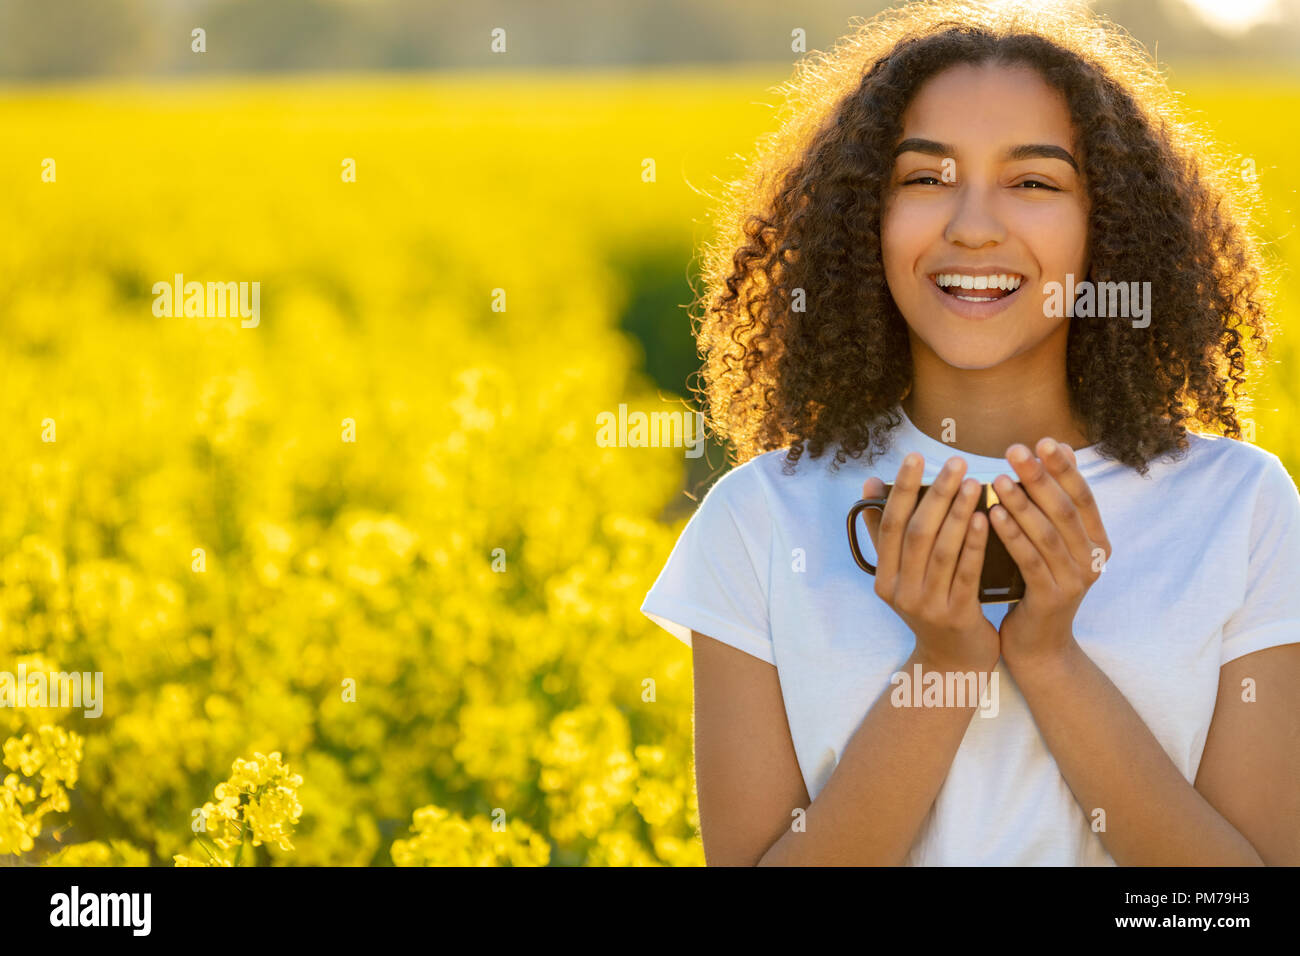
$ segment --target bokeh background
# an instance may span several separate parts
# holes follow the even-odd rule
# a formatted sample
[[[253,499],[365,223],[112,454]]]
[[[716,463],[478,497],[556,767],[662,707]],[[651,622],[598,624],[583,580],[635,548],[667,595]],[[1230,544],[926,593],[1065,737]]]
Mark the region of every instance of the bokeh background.
[[[0,0],[0,669],[102,672],[103,716],[44,706],[0,708],[0,864],[175,865],[703,864],[692,778],[690,652],[637,610],[695,504],[727,466],[725,447],[691,460],[679,449],[599,447],[594,423],[602,411],[695,409],[690,306],[712,198],[767,128],[793,64],[792,30],[805,30],[808,50],[825,49],[882,3],[783,4],[766,0],[504,3],[330,0]],[[1254,438],[1300,475],[1300,384],[1297,380],[1296,183],[1300,120],[1300,2],[1098,2],[1153,51],[1188,105],[1258,177],[1266,200],[1257,229],[1281,277],[1275,362],[1255,393]],[[260,320],[155,316],[153,285],[181,273],[187,281],[260,282]],[[490,49],[496,27],[505,29],[506,52]]]

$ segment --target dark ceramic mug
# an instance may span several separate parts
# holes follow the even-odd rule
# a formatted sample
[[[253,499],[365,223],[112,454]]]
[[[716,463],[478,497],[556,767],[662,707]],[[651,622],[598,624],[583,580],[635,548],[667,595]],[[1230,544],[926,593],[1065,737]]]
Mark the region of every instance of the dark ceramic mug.
[[[978,600],[981,604],[1014,602],[1024,598],[1025,584],[1017,564],[1007,551],[1001,539],[991,526],[990,520],[981,575]],[[857,533],[858,515],[870,507],[882,512],[893,484],[886,482],[884,496],[862,499],[855,503],[848,514],[847,527],[850,547],[854,560],[860,568],[873,576],[876,572],[876,566],[867,561],[861,551]],[[990,507],[1000,502],[992,483],[982,483],[974,510],[984,512],[987,518]],[[919,490],[917,504],[931,486],[924,483]]]

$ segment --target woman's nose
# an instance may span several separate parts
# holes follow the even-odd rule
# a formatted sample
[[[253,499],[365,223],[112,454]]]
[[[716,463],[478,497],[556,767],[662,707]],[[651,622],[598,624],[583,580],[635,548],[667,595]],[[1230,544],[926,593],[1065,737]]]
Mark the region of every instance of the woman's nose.
[[[945,238],[948,242],[974,249],[1004,241],[1006,237],[1006,229],[998,215],[989,191],[974,184],[963,184],[956,188],[952,214],[944,233]]]

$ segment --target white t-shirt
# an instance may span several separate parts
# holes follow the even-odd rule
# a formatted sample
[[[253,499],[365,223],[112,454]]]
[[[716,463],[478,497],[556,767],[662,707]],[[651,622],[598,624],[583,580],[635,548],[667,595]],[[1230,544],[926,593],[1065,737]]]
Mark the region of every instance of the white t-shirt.
[[[1257,650],[1300,641],[1300,492],[1277,456],[1248,443],[1193,433],[1184,459],[1151,461],[1148,477],[1089,448],[1075,450],[1079,466],[1094,495],[1114,553],[1084,600],[1073,624],[1077,643],[1122,692],[1187,780],[1194,782],[1216,702],[1220,665]],[[833,448],[817,460],[802,456],[793,475],[783,474],[784,448],[757,456],[719,478],[691,517],[640,610],[687,644],[693,629],[776,666],[793,743],[810,799],[817,798],[855,730],[914,650],[914,634],[873,589],[874,579],[855,565],[847,541],[846,516],[871,474],[892,483],[907,452],[925,456],[924,482],[932,482],[948,457],[964,457],[969,476],[984,481],[1016,473],[1005,460],[967,454],[925,435],[898,409],[904,422],[891,433],[891,448],[868,466],[865,453],[830,472]],[[1115,865],[1070,790],[1003,661],[999,661],[997,707],[974,713],[944,783],[907,858],[908,865]],[[985,616],[997,627],[1011,605],[985,604]],[[869,560],[875,552],[863,526],[859,538]]]

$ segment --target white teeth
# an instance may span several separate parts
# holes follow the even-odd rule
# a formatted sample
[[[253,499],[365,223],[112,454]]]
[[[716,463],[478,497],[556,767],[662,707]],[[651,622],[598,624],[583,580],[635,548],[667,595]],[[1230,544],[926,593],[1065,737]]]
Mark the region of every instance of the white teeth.
[[[1022,277],[1018,275],[1003,274],[976,276],[960,274],[938,274],[933,278],[937,285],[944,288],[959,287],[965,289],[986,289],[995,288],[1009,291],[1013,291],[1018,288],[1022,281]]]

